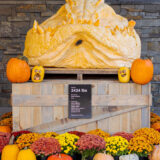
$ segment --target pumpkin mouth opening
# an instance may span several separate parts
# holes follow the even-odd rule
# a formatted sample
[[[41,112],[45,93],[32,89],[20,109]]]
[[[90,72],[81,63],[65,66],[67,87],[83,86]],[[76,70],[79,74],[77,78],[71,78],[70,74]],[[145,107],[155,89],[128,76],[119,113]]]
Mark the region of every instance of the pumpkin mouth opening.
[[[83,42],[83,40],[78,40],[75,45],[78,46],[82,44]]]

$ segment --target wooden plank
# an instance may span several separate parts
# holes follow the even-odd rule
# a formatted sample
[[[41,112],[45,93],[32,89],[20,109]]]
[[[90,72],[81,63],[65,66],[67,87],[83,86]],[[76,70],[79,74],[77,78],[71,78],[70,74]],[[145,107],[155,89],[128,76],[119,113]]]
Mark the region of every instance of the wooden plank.
[[[45,67],[45,73],[48,74],[118,74],[118,69],[111,68],[105,69],[81,69],[65,68],[49,68]]]
[[[130,121],[129,116],[130,118],[129,111],[128,113],[124,113],[120,115],[120,130],[118,131],[125,131],[129,132],[130,130],[130,123],[129,119]],[[130,95],[131,91],[131,84],[127,83],[129,84],[120,84],[120,95]],[[130,107],[131,109],[131,106]]]
[[[129,112],[127,113],[125,113],[119,116],[121,117],[120,121],[121,122],[120,125],[120,130],[123,131],[130,132],[130,116]]]
[[[108,132],[109,132],[109,118],[105,118],[107,119],[100,120],[97,122],[98,128],[103,129],[103,131]]]
[[[116,95],[118,96],[110,95],[93,95],[92,98],[92,105],[96,106],[96,105],[98,106],[106,104],[108,106],[124,106],[126,105],[133,106],[131,105],[135,106],[142,105],[140,106],[147,105],[148,105],[149,100],[149,96],[145,95],[135,95],[131,96],[127,95]],[[19,105],[28,106],[40,106],[38,105],[47,106],[67,106],[68,104],[68,96],[66,95],[59,95],[55,96],[49,95],[39,95],[41,96],[33,95],[16,95],[14,96],[13,97],[12,104],[15,106]]]
[[[142,108],[141,115],[142,127],[150,127],[150,117],[149,119],[150,115],[150,107],[145,107],[147,108]]]
[[[96,127],[97,129],[97,122],[91,122],[93,123],[84,124],[86,125],[81,125],[77,127],[76,126],[76,130],[84,132],[88,132],[95,129]]]
[[[36,126],[42,124],[41,113],[42,115],[41,111],[42,113],[41,108],[42,107],[38,107],[37,106],[33,107],[33,126]]]
[[[62,106],[56,106],[58,107],[53,107],[53,120],[59,120],[65,118],[69,117],[67,116],[66,115],[64,112],[64,107]],[[66,106],[65,108],[67,108]],[[67,111],[68,113],[68,110]],[[67,115],[68,115],[69,114],[67,114]]]
[[[142,106],[140,107],[127,108],[126,110],[122,110],[115,112],[111,112],[98,115],[92,117],[92,119],[77,119],[79,120],[71,119],[67,119],[67,118],[55,121],[49,123],[43,124],[40,125],[35,127],[29,128],[27,129],[33,132],[40,132],[44,131],[42,132],[51,131],[60,132],[60,131],[72,128],[94,122],[108,118],[119,115],[123,113],[132,112],[130,111],[135,111],[135,110],[143,108]],[[136,114],[135,118],[137,116]]]
[[[20,129],[23,129],[25,125],[25,128],[27,128],[31,126],[33,126],[33,107],[20,107],[20,114],[19,112],[20,120]]]
[[[119,95],[120,87],[119,83],[113,83],[115,84],[110,83],[109,86],[109,95]]]
[[[41,117],[42,121],[42,123],[46,123],[54,121],[53,120],[53,107],[44,106],[40,109],[42,109]]]
[[[120,131],[120,115],[112,117],[109,118],[109,133],[111,133],[112,134]]]
[[[141,128],[141,109],[140,109],[138,110],[137,110],[130,112],[130,131],[133,132]]]

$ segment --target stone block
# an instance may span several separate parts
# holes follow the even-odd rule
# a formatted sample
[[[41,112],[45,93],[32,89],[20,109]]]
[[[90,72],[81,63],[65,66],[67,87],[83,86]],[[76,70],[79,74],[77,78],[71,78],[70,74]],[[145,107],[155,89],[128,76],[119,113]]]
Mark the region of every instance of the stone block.
[[[49,17],[53,15],[53,12],[51,11],[45,11],[47,12],[42,12],[41,15],[43,17]]]
[[[15,17],[8,17],[8,21],[10,22],[14,21],[12,22],[18,22],[21,21],[19,22],[24,21],[30,21],[30,18],[25,16],[17,16]]]
[[[158,42],[148,42],[148,50],[155,51],[159,52],[160,50],[160,41]]]
[[[46,10],[46,6],[47,5],[43,4],[36,5],[30,4],[26,5],[20,5],[16,7],[16,11],[19,12],[44,12]]]
[[[12,35],[12,30],[11,23],[9,22],[0,22],[0,37],[10,37],[11,33]]]
[[[160,12],[160,5],[145,5],[144,11],[145,10],[147,12],[158,12],[156,11]]]
[[[9,5],[0,5],[0,16],[10,16],[12,13],[12,7]]]
[[[112,5],[111,7],[114,9],[117,14],[119,14],[121,10],[120,5]]]
[[[150,19],[143,19],[141,20],[137,20],[136,23],[137,21],[136,27],[159,27],[160,25],[160,19],[152,19],[154,20]]]
[[[160,63],[158,64],[154,64],[154,74],[157,75],[158,74],[159,76],[160,72]]]

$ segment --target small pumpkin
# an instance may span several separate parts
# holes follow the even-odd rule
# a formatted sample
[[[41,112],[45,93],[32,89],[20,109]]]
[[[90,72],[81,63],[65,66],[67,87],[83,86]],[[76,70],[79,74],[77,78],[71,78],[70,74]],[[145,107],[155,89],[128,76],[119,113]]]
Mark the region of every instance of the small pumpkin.
[[[139,160],[139,159],[138,155],[134,154],[130,154],[128,155],[124,155],[119,157],[119,160]]]
[[[27,150],[22,150],[19,152],[17,160],[36,160],[36,157],[34,153],[31,149],[25,149]]]
[[[114,160],[114,158],[110,155],[103,153],[98,153],[94,156],[93,160]]]
[[[118,72],[118,78],[121,83],[128,83],[130,80],[130,69],[126,67],[121,67]]]
[[[149,157],[150,160],[160,160],[160,145],[155,145],[153,150],[150,156]]]
[[[158,122],[154,123],[153,123],[151,127],[152,128],[156,130],[160,129],[160,123]]]
[[[18,157],[19,150],[18,146],[14,144],[15,145],[7,145],[3,148],[2,153],[1,160],[17,160],[17,155]]]
[[[6,72],[8,80],[13,83],[22,83],[26,82],[30,79],[30,75],[31,73],[30,68],[27,62],[28,61],[26,57],[19,57],[17,58],[12,58],[8,61],[7,65],[7,69]]]
[[[49,156],[47,160],[72,160],[72,157],[68,155],[64,154],[57,154],[59,155],[55,155]]]
[[[11,133],[12,130],[11,129],[9,126],[0,126],[0,132],[7,133]]]
[[[131,69],[131,77],[133,81],[134,82],[138,84],[142,84],[143,85],[148,83],[152,80],[153,76],[154,68],[152,61],[149,59],[136,59],[133,63]]]
[[[42,82],[44,78],[44,75],[45,71],[43,67],[44,66],[35,66],[32,70],[32,74],[31,78],[33,82]]]

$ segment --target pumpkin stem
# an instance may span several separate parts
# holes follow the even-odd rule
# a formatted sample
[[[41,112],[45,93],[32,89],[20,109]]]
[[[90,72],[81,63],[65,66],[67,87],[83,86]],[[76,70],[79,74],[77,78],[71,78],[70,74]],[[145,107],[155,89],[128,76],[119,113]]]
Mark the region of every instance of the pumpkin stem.
[[[27,57],[25,56],[18,56],[17,58],[21,60],[26,61],[28,64],[29,62],[29,61]]]

